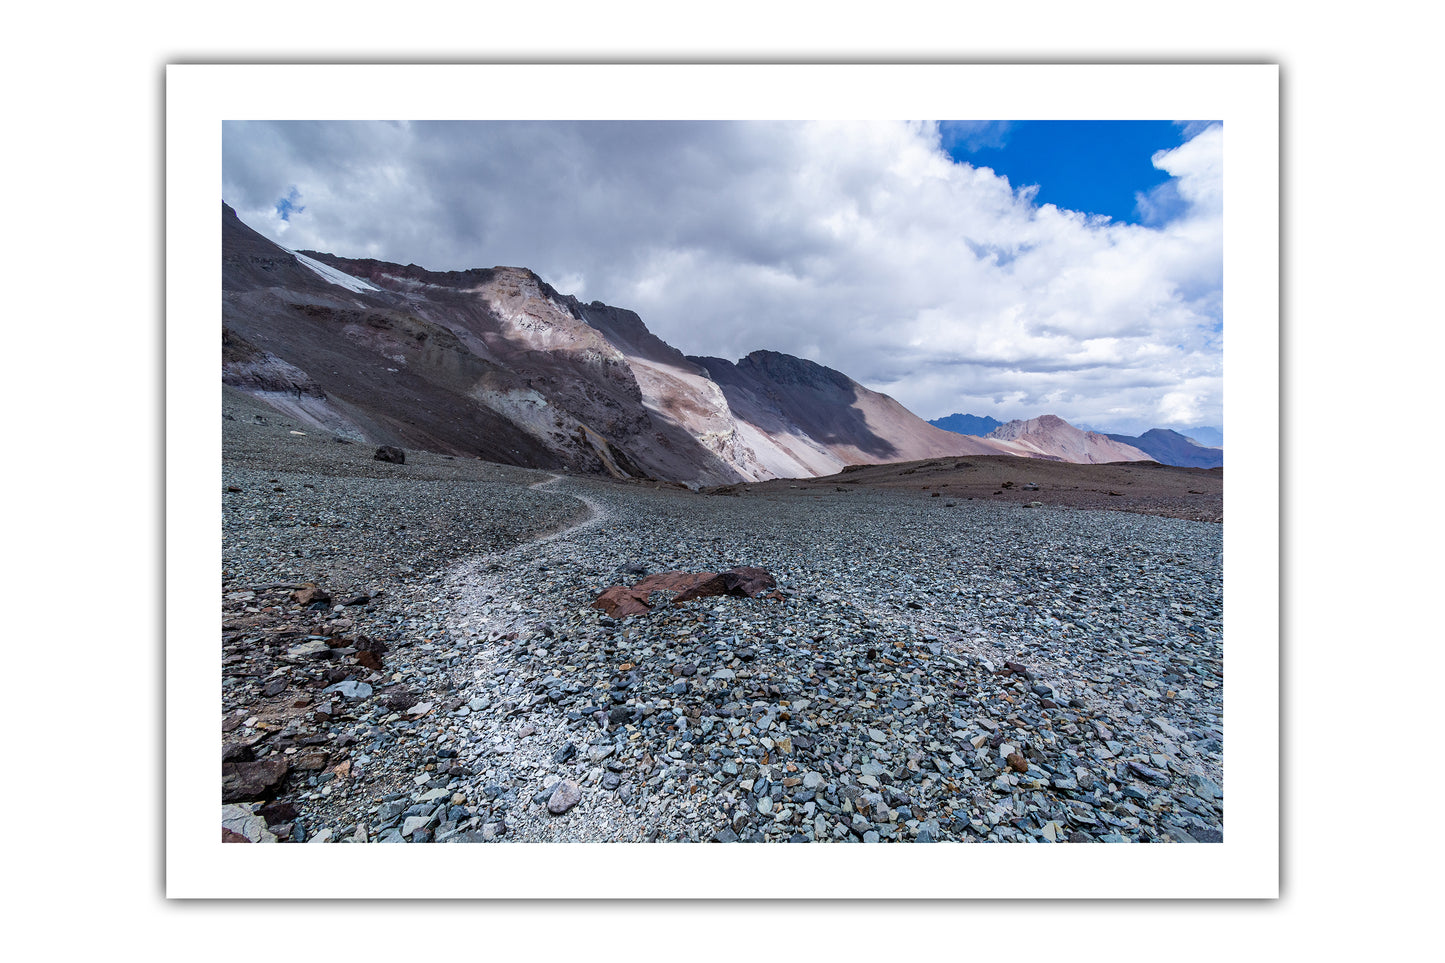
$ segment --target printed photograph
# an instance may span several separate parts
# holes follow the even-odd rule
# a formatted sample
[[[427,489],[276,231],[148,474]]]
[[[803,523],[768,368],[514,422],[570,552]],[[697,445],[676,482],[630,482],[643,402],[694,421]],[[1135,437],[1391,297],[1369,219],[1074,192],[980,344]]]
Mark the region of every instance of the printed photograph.
[[[226,120],[221,129],[220,840],[254,844],[1224,844],[1224,181],[1227,120],[929,120]]]

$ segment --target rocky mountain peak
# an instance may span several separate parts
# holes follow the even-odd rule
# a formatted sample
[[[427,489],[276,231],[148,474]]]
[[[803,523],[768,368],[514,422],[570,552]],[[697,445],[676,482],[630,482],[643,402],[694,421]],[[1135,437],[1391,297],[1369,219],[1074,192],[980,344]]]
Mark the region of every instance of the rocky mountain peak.
[[[637,312],[560,293],[535,272],[519,265],[436,272],[416,265],[287,250],[248,228],[223,201],[223,334],[231,348],[222,363],[225,382],[323,430],[382,445],[478,456],[491,461],[702,485],[831,474],[846,465],[875,464],[954,455],[1006,454],[1077,461],[1115,461],[1148,457],[1136,449],[1084,434],[1053,415],[1003,426],[987,438],[956,434],[926,423],[895,400],[819,363],[768,349],[755,350],[736,362],[687,357],[651,332]]]
[[[1144,451],[1098,433],[1083,431],[1055,415],[1047,414],[1036,418],[1011,421],[995,429],[987,437],[1013,443],[1026,450],[1040,456],[1056,456],[1068,461],[1087,463],[1153,460]]]

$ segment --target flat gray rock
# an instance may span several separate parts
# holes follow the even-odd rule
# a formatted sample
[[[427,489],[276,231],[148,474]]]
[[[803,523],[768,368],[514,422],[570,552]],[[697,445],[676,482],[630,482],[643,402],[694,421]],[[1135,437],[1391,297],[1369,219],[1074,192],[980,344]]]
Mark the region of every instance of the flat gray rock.
[[[287,657],[294,660],[308,660],[317,658],[330,652],[330,647],[325,641],[307,641],[287,650]]]
[[[326,687],[322,692],[329,693],[338,693],[348,699],[363,699],[372,695],[373,689],[369,684],[352,680],[348,680]]]

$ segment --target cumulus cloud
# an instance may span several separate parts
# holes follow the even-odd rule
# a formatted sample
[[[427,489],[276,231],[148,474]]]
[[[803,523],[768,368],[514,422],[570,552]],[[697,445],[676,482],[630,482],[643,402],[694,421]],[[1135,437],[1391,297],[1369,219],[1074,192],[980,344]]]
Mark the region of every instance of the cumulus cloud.
[[[905,123],[451,122],[373,123],[237,122],[225,128],[223,194],[246,222],[290,247],[419,264],[439,270],[506,264],[529,266],[563,291],[634,309],[655,332],[687,353],[735,358],[761,347],[793,353],[839,369],[931,419],[957,410],[1009,418],[1044,414],[1130,431],[1163,423],[1222,423],[1222,126],[1204,125],[1185,143],[1152,159],[1171,178],[1146,224],[1125,224],[1041,204],[991,171],[952,161],[945,150],[949,137],[1005,137],[1006,126]]]

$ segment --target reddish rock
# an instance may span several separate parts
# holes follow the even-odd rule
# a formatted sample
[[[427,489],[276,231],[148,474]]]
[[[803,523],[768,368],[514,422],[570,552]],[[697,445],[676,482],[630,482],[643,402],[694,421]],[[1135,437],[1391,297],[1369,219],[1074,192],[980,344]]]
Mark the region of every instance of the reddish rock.
[[[775,580],[765,569],[754,567],[738,567],[722,573],[705,572],[691,573],[678,571],[659,573],[647,576],[632,586],[615,585],[602,592],[591,605],[617,618],[644,613],[650,610],[649,597],[655,591],[666,591],[676,593],[672,601],[674,605],[699,598],[728,594],[738,596],[753,597],[776,586]]]
[[[638,600],[630,587],[618,585],[607,588],[592,604],[592,607],[600,609],[610,616],[621,618],[631,615],[645,613],[650,610],[648,605]]]
[[[222,843],[250,843],[251,841],[247,837],[228,828],[222,826]]]
[[[226,763],[249,762],[254,761],[253,747],[262,740],[259,736],[253,738],[236,740],[229,742],[223,743],[222,762]]]
[[[324,752],[311,752],[296,757],[295,764],[297,769],[317,771],[325,768],[329,760],[328,754]]]
[[[768,590],[776,588],[776,581],[767,570],[759,567],[738,567],[722,573],[727,594],[754,597]]]
[[[374,671],[381,671],[384,664],[383,656],[389,649],[385,643],[362,634],[357,636],[353,644],[356,650],[354,658],[360,664]]]
[[[288,772],[288,763],[282,758],[273,756],[256,762],[222,763],[222,803],[229,803],[262,800],[274,795],[277,788]]]
[[[726,591],[726,581],[722,575],[710,572],[691,573],[677,572],[668,572],[650,576],[642,580],[634,589],[646,589],[645,596],[657,590],[673,591],[677,593],[672,602],[678,604],[698,598],[723,595]]]
[[[294,821],[298,814],[294,804],[290,802],[273,802],[258,808],[255,813],[262,817],[269,826],[275,826],[281,823]]]

